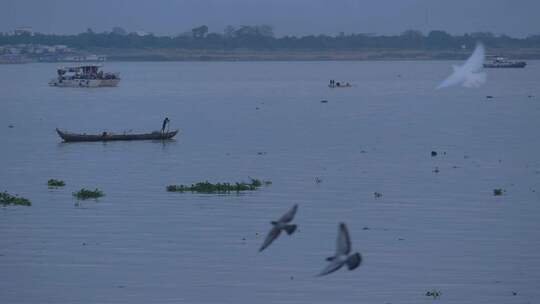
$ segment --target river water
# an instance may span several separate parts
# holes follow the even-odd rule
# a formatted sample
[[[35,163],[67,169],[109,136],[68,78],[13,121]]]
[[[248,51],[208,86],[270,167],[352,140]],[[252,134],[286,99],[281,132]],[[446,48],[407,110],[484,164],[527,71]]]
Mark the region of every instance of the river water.
[[[333,62],[107,63],[104,70],[121,72],[122,80],[118,88],[82,89],[48,87],[46,82],[55,75],[56,64],[0,65],[0,189],[31,199],[32,207],[0,206],[0,303],[429,303],[426,291],[440,290],[439,303],[537,303],[540,298],[540,175],[540,62],[531,61],[525,69],[488,70],[488,83],[479,89],[453,88],[439,91],[433,90],[457,62],[429,61],[421,62]],[[171,128],[180,128],[182,132],[171,142],[62,143],[53,129],[60,128],[75,132],[144,132],[159,129],[164,116],[171,118]],[[325,277],[314,276],[325,267],[325,258],[334,253],[338,222],[347,222],[354,249],[362,254],[365,262],[353,272],[344,269]],[[272,185],[244,194],[217,195],[165,192],[165,185],[202,182],[248,181],[250,177],[273,181]],[[294,204],[300,204],[296,219],[299,231],[291,236],[283,235],[262,253],[257,252],[271,224]],[[106,195],[102,199],[77,202],[71,195],[82,187],[102,189]],[[329,89],[327,85],[329,78],[353,83],[352,89]],[[62,189],[47,189],[48,178],[63,179],[67,185]],[[507,191],[501,196],[492,195],[495,187]]]

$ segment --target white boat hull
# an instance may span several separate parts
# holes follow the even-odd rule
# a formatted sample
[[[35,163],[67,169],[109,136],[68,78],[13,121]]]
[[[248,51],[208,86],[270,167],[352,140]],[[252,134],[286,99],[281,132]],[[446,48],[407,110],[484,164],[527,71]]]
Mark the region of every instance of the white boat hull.
[[[49,83],[50,86],[65,87],[82,87],[86,88],[101,87],[113,87],[117,86],[120,80],[119,77],[115,79],[65,79],[61,80],[57,79],[52,79]]]

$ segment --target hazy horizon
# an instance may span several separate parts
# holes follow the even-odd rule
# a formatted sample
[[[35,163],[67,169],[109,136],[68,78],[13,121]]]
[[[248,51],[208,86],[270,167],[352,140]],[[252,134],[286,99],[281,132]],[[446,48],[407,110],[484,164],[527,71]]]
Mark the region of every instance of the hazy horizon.
[[[432,30],[443,30],[453,34],[459,34],[475,32],[489,32],[517,37],[524,37],[540,33],[540,21],[535,14],[540,8],[540,1],[524,0],[518,3],[506,0],[481,0],[470,2],[459,0],[451,2],[438,2],[426,0],[413,0],[393,1],[389,0],[367,1],[342,0],[337,3],[323,0],[298,0],[294,1],[276,0],[231,0],[226,2],[217,0],[161,0],[158,5],[153,2],[120,0],[112,2],[103,0],[95,0],[91,2],[82,2],[62,0],[41,1],[33,0],[5,0],[0,15],[0,31],[5,32],[24,26],[32,27],[35,32],[69,34],[80,33],[91,27],[96,32],[110,31],[114,26],[120,26],[130,32],[142,30],[159,35],[176,35],[203,24],[209,27],[210,32],[222,32],[227,25],[244,25],[267,24],[273,26],[276,36],[295,35],[352,33],[397,34],[410,29],[419,30],[426,33]]]

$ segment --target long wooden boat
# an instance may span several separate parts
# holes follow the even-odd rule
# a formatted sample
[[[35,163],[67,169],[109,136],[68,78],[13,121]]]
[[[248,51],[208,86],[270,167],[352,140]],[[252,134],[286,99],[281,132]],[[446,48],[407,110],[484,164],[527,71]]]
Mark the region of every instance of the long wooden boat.
[[[117,134],[105,132],[101,134],[84,134],[70,133],[56,129],[56,131],[61,138],[66,142],[85,142],[108,141],[118,141],[125,140],[123,141],[138,140],[166,140],[171,139],[180,131],[178,130],[163,133],[158,131],[150,132],[152,133],[134,134]]]

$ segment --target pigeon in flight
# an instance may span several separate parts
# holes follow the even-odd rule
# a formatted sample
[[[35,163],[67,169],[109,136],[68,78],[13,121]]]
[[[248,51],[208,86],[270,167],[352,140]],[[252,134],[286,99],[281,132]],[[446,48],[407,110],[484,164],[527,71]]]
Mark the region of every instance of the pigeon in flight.
[[[273,226],[259,250],[259,252],[263,251],[266,248],[279,236],[282,230],[285,230],[288,235],[290,235],[294,233],[298,225],[293,224],[289,224],[293,219],[298,208],[298,204],[296,204],[286,213],[277,221],[272,221],[271,223]]]
[[[351,255],[351,243],[347,227],[344,223],[340,223],[339,225],[336,251],[335,255],[326,259],[329,263],[327,266],[318,276],[323,276],[331,273],[339,269],[346,264],[349,270],[353,270],[361,264],[362,260],[362,256],[357,252]]]
[[[474,87],[478,87],[483,84],[486,80],[486,72],[479,72],[483,66],[485,58],[485,51],[484,46],[480,43],[478,43],[473,53],[462,66],[453,66],[454,72],[439,85],[436,89],[444,88],[460,84],[466,87],[470,88]]]

